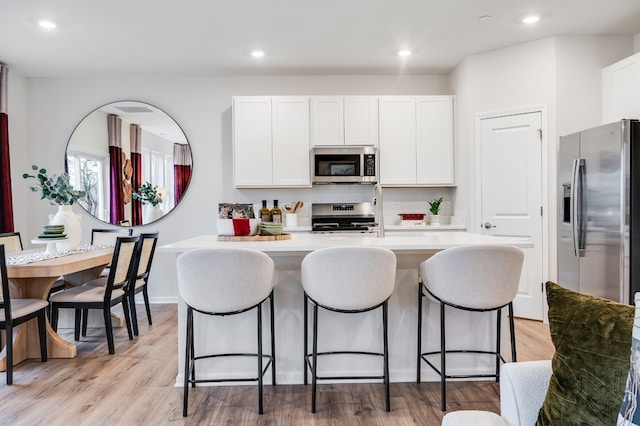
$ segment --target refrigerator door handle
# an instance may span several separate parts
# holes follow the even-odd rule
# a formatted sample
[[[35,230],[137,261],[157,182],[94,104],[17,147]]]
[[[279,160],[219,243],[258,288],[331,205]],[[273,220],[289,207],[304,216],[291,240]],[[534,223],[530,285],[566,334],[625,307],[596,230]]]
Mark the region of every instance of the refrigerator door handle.
[[[572,201],[571,212],[572,232],[574,253],[576,257],[583,257],[585,248],[584,245],[583,225],[584,217],[582,210],[583,204],[583,180],[584,176],[585,160],[580,158],[574,159],[572,174],[572,192],[571,197]]]

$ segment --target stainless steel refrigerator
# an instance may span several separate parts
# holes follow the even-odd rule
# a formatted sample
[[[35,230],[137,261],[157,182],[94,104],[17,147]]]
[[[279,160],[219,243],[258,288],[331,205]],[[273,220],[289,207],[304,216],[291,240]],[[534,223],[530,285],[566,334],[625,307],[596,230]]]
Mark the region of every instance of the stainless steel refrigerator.
[[[573,290],[633,305],[633,294],[640,289],[640,124],[637,120],[623,120],[561,137],[559,144],[558,169],[559,210],[558,225],[558,283]]]

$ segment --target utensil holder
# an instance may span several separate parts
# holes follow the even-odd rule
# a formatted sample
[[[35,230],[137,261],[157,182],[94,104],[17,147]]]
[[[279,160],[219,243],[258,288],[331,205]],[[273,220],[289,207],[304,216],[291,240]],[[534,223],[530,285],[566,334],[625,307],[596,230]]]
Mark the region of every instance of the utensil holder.
[[[288,227],[297,227],[298,225],[298,215],[295,213],[289,213],[285,215],[285,226]]]

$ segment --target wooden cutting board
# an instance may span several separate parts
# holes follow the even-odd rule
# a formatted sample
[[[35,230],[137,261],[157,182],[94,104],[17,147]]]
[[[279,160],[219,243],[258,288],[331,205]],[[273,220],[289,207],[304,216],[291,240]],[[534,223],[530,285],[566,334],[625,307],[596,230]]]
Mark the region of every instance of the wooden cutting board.
[[[218,241],[270,241],[283,240],[287,240],[291,239],[291,234],[284,233],[276,236],[264,236],[260,235],[250,236],[223,236],[219,235],[217,238]]]

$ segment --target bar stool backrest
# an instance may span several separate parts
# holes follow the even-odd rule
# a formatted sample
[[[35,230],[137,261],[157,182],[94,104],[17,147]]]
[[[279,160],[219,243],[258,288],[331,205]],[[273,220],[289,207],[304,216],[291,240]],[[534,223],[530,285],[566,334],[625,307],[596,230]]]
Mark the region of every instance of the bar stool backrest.
[[[511,303],[517,294],[524,256],[523,251],[516,247],[493,244],[457,247],[447,249],[437,253],[419,264],[419,273],[429,291],[438,298],[447,303],[463,307],[475,309],[494,309]]]
[[[341,310],[361,310],[376,306],[380,304],[390,297],[395,285],[396,263],[396,257],[394,253],[387,249],[375,247],[330,247],[316,250],[306,255],[303,260],[301,268],[302,281],[306,294],[317,303],[323,306]]]
[[[239,248],[227,249],[198,249],[183,253],[177,258],[178,285],[181,297],[191,307],[199,311],[210,313],[228,313],[241,311],[254,306],[266,298],[274,288],[274,264],[272,259],[264,253],[255,250]]]

